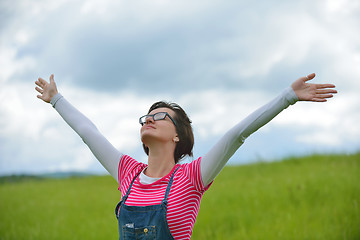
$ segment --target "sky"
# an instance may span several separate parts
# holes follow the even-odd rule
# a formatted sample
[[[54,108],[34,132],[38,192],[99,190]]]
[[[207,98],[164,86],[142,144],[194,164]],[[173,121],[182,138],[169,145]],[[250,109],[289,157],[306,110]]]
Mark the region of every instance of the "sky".
[[[45,173],[61,171],[78,171],[102,174],[106,173],[77,134],[68,126],[51,106],[36,98],[35,82],[39,76],[47,80],[53,73],[59,92],[94,123],[105,137],[119,150],[141,161],[146,162],[140,139],[138,118],[147,112],[152,103],[161,100],[176,102],[185,109],[192,120],[195,138],[194,157],[185,159],[184,162],[203,156],[227,130],[279,94],[298,78],[314,72],[317,76],[312,83],[334,83],[339,93],[326,103],[298,102],[285,110],[269,123],[250,136],[230,160],[228,164],[244,164],[260,161],[272,161],[291,156],[299,156],[311,154],[356,153],[360,148],[360,94],[360,4],[358,0],[253,1],[249,0],[201,0],[197,1],[183,0],[124,1],[98,0],[54,0],[0,0],[0,175]]]

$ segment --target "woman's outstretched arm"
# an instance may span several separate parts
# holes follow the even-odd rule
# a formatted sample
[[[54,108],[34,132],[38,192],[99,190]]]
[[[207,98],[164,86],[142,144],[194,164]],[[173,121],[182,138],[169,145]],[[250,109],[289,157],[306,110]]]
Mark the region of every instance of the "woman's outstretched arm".
[[[304,77],[297,79],[290,87],[285,90],[277,97],[251,114],[232,128],[223,136],[201,160],[201,173],[204,185],[211,183],[220,172],[230,158],[243,143],[248,136],[249,136],[267,123],[283,110],[298,101],[326,102],[327,98],[331,98],[337,92],[334,88],[334,84],[312,84],[307,82],[315,77],[314,73]]]
[[[61,94],[59,94],[54,80],[54,76],[50,75],[50,81],[48,82],[41,78],[40,78],[34,83],[38,86],[35,88],[40,94],[36,96],[45,102],[50,103],[67,123],[83,140],[88,146],[94,155],[110,174],[118,181],[118,169],[119,163],[122,153],[117,150],[99,131],[91,121],[68,102]]]

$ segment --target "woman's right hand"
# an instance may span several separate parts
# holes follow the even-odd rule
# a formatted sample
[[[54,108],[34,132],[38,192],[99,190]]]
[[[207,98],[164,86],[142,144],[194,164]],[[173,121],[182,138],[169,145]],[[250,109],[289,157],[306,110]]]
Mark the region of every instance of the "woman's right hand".
[[[38,80],[34,83],[39,87],[35,87],[35,89],[42,95],[37,95],[38,98],[48,103],[50,103],[51,100],[53,96],[54,96],[58,93],[55,81],[54,80],[54,75],[52,74],[49,79],[50,81],[49,83],[43,79],[42,78],[38,78]]]

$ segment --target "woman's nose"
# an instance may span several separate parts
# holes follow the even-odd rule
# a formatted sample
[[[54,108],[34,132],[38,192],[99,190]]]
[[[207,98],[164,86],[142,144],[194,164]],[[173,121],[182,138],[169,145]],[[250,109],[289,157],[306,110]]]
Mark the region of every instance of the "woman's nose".
[[[145,121],[146,124],[153,123],[154,123],[154,121],[153,116],[150,116],[146,118],[146,123]]]

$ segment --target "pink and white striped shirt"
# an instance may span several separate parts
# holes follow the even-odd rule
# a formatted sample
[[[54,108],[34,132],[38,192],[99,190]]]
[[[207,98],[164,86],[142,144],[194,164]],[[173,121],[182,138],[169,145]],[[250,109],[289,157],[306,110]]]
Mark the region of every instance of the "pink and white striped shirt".
[[[168,199],[167,219],[170,231],[173,236],[176,240],[181,239],[190,239],[192,231],[199,209],[202,196],[206,190],[210,187],[211,183],[207,186],[203,185],[200,169],[201,157],[189,163],[181,164],[176,164],[170,173],[152,184],[142,184],[138,177],[134,182],[129,195],[126,201],[126,205],[135,206],[146,206],[160,204],[164,197],[166,188],[170,178],[175,169],[180,166],[174,175],[173,182]],[[119,185],[119,189],[123,195],[125,195],[134,177],[147,167],[147,164],[141,163],[127,155],[123,155],[119,163],[118,173]]]

